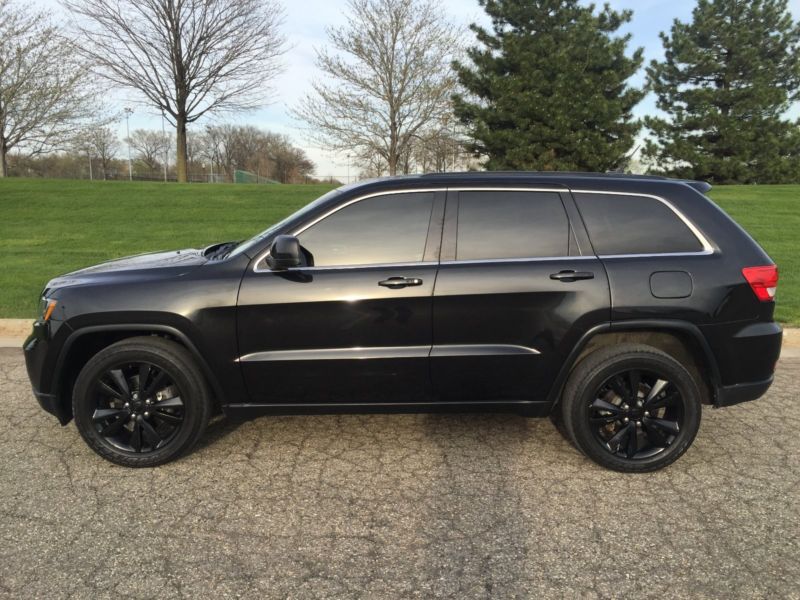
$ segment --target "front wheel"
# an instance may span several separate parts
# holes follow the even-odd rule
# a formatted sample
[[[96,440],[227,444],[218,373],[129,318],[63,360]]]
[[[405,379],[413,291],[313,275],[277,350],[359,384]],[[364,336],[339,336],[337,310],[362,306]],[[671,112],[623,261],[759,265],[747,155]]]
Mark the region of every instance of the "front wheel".
[[[649,346],[628,344],[602,349],[590,354],[577,365],[567,382],[562,401],[562,415],[565,428],[577,447],[597,463],[614,470],[626,472],[645,472],[660,469],[677,460],[690,446],[698,432],[701,415],[700,393],[694,379],[682,364],[667,354]]]
[[[78,376],[73,392],[73,411],[77,428],[88,445],[102,457],[114,463],[131,467],[151,467],[171,461],[190,449],[205,431],[211,412],[211,398],[203,376],[189,353],[176,343],[156,337],[138,337],[124,340],[102,350],[87,363]]]

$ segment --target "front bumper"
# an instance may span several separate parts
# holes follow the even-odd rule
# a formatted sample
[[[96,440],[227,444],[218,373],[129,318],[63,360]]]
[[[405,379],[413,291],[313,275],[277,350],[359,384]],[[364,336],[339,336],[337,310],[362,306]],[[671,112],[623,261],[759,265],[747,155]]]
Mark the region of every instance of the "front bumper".
[[[23,348],[27,372],[33,389],[33,393],[42,409],[56,417],[63,426],[71,420],[71,411],[60,402],[53,380],[57,353],[53,351],[52,342],[52,335],[60,323],[36,321],[33,325],[33,331],[23,344]]]

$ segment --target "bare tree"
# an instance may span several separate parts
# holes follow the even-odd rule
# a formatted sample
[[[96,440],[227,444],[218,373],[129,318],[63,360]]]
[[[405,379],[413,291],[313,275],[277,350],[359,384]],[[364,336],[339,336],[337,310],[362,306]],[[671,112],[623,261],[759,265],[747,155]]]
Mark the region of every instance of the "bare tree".
[[[108,179],[110,165],[114,159],[119,148],[119,141],[115,132],[112,128],[104,126],[93,126],[86,132],[89,144],[100,163],[103,179]]]
[[[275,0],[63,0],[64,4],[77,18],[73,26],[81,41],[79,50],[94,66],[96,72],[115,84],[138,92],[149,105],[165,115],[176,130],[178,181],[187,181],[186,126],[208,113],[251,109],[264,104],[268,91],[268,84],[280,70],[279,57],[284,51],[284,40],[278,30],[283,12]]]
[[[262,130],[254,126],[223,124],[206,126],[203,137],[202,155],[214,164],[218,172],[224,171],[228,179],[233,181],[235,169],[243,169],[254,173],[259,176],[277,180],[282,183],[299,182],[314,171],[315,166],[302,149],[295,147],[287,136]]]
[[[80,131],[73,140],[72,148],[80,154],[85,154],[89,162],[90,179],[94,177],[93,164],[95,159],[99,160],[103,179],[107,179],[111,164],[114,159],[119,148],[119,141],[115,132],[110,128],[101,123],[91,125]]]
[[[7,0],[0,0],[0,177],[7,176],[7,155],[12,148],[23,149],[30,154],[37,154],[59,148],[73,137],[82,120],[92,112],[93,89],[85,70],[77,61],[68,43],[57,28],[49,24],[46,14],[31,12],[27,6],[13,4]]]
[[[136,153],[136,159],[142,162],[151,171],[156,169],[163,165],[163,160],[166,152],[171,142],[170,137],[164,134],[160,131],[153,130],[137,129],[132,132],[129,138],[125,140]]]
[[[309,136],[333,151],[346,151],[365,156],[379,155],[385,160],[390,176],[398,172],[401,157],[417,134],[449,109],[448,99],[455,85],[450,65],[460,46],[460,32],[441,15],[436,0],[349,0],[349,23],[344,26],[327,30],[332,50],[317,50],[317,65],[330,81],[313,83],[314,92],[303,99],[294,114],[308,125]]]

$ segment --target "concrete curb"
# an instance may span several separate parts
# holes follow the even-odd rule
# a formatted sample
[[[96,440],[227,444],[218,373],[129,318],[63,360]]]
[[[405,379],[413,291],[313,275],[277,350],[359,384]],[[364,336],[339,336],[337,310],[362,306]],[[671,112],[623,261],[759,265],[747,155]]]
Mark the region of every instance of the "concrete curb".
[[[20,347],[31,331],[32,319],[0,319],[0,348],[5,347]],[[788,357],[793,356],[800,356],[800,328],[796,328],[784,327],[783,350],[784,355]],[[791,349],[797,352],[786,352]]]

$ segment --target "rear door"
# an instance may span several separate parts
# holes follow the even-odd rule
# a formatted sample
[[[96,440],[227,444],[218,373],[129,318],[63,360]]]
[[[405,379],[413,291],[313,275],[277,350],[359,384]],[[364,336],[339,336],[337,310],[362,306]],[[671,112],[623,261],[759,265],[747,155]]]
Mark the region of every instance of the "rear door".
[[[431,369],[435,393],[443,400],[545,401],[551,385],[567,355],[583,333],[598,322],[609,321],[609,289],[604,267],[592,252],[584,230],[566,189],[554,188],[493,188],[449,190],[448,194],[441,261],[434,291]]]

